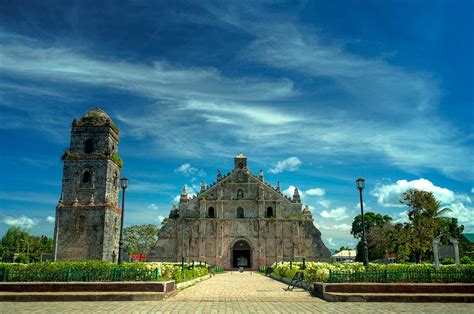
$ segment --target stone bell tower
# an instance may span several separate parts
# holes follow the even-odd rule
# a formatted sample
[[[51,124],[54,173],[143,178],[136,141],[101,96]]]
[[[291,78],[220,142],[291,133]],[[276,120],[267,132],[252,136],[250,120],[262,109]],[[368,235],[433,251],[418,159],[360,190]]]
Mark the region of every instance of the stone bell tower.
[[[56,209],[55,242],[55,258],[59,260],[75,260],[98,259],[110,261],[117,261],[119,243],[121,210],[119,206],[119,180],[122,161],[118,155],[118,130],[107,113],[98,108],[93,108],[85,113],[80,120],[73,119],[70,146],[64,153],[62,159],[64,163],[62,186],[62,194]]]

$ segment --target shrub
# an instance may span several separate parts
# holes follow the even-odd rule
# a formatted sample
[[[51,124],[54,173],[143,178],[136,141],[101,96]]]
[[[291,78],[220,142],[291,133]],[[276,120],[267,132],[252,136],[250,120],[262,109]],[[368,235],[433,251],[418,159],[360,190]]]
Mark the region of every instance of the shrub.
[[[465,256],[461,258],[460,261],[461,264],[471,264],[473,263],[472,259],[468,256]]]
[[[443,265],[448,265],[455,264],[455,260],[452,258],[444,258],[440,260],[440,263]]]
[[[158,271],[158,280],[162,281],[171,280],[178,282],[186,281],[192,279],[208,274],[207,264],[197,265],[192,269],[191,264],[185,264],[185,269],[183,273],[180,263],[147,263],[143,262],[129,263],[125,263],[118,265],[114,263],[97,260],[98,261],[60,261],[28,264],[10,263],[0,263],[0,277],[4,276],[5,273],[9,274],[8,281],[129,281],[156,280],[155,271]]]
[[[294,274],[298,271],[303,271],[306,281],[311,282],[328,282],[331,271],[343,272],[349,274],[364,272],[367,271],[362,263],[332,263],[310,262],[306,262],[306,269],[302,270],[302,262],[294,262],[291,269],[289,262],[279,263],[272,264],[273,274],[275,275],[293,279]],[[420,273],[424,274],[433,272],[436,269],[434,265],[429,263],[421,264],[386,264],[370,263],[367,269],[370,272],[380,272],[388,271],[399,272],[399,276],[403,274],[403,272]],[[458,280],[462,277],[474,273],[474,264],[462,265],[454,265],[454,260],[452,264],[440,266],[441,272],[446,271],[453,271],[453,279],[457,276],[460,277],[452,280]]]

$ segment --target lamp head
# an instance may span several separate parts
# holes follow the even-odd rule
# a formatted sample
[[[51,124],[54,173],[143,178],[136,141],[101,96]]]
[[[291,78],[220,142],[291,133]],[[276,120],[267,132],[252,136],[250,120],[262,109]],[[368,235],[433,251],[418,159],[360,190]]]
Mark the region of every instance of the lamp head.
[[[128,182],[129,180],[127,178],[123,177],[120,180],[120,184],[122,189],[126,189],[128,186]]]
[[[357,189],[361,190],[364,189],[364,184],[365,180],[362,178],[358,178],[356,181],[357,185]]]

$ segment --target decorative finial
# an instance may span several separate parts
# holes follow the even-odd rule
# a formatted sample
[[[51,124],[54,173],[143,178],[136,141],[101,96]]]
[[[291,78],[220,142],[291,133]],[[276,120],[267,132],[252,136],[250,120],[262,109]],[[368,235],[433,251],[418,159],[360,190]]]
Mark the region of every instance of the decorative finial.
[[[293,197],[292,201],[295,203],[301,203],[301,200],[299,192],[297,186],[294,191]]]
[[[222,178],[222,174],[219,168],[217,171],[217,181],[220,181]]]
[[[264,181],[264,173],[262,169],[260,170],[259,179],[263,181]]]
[[[278,181],[277,184],[276,190],[277,192],[281,192],[280,185],[280,181]]]
[[[200,193],[201,193],[205,192],[206,188],[206,185],[203,179],[201,183]]]

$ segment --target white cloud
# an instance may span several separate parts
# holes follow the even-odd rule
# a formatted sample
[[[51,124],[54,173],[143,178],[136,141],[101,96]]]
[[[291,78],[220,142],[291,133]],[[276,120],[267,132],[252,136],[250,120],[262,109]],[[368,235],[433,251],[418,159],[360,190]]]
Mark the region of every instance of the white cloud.
[[[192,167],[190,163],[189,163],[182,164],[182,165],[173,171],[180,173],[186,176],[198,175],[199,176],[205,176],[206,174],[204,170],[193,167]]]
[[[474,187],[471,188],[471,193],[474,194]]]
[[[322,199],[318,201],[318,204],[323,207],[325,208],[329,208],[331,204],[331,201],[330,201],[326,199]]]
[[[393,216],[393,222],[396,223],[405,223],[409,221],[408,216],[408,210],[403,210],[405,211],[398,212],[394,218]]]
[[[47,216],[46,219],[47,222],[50,223],[55,223],[55,217],[51,216]]]
[[[344,223],[336,225],[334,225],[332,227],[332,229],[343,231],[348,231],[352,229],[352,226],[348,224]]]
[[[346,213],[347,208],[343,206],[342,207],[338,207],[329,211],[325,210],[324,210],[320,213],[321,217],[326,218],[334,219],[335,221],[339,221],[348,218],[348,216]]]
[[[325,190],[321,188],[312,188],[310,189],[309,189],[304,192],[306,195],[315,196],[324,196],[325,194]]]
[[[406,206],[400,203],[400,196],[406,191],[410,189],[416,189],[431,192],[433,192],[434,196],[443,204],[449,204],[455,201],[458,197],[454,192],[448,189],[436,186],[428,180],[422,178],[410,181],[404,180],[398,180],[396,183],[387,185],[377,185],[371,193],[372,195],[377,196],[378,204],[383,206],[390,207],[396,206],[401,207]]]
[[[281,189],[281,193],[291,198],[293,195],[296,188],[295,186],[291,185],[286,189],[282,190]],[[299,190],[300,194],[300,198],[302,193],[301,190],[300,192]]]
[[[330,238],[327,238],[327,242],[330,247],[335,247],[336,245],[332,237],[328,237]]]
[[[158,210],[159,207],[154,203],[152,203],[148,205],[147,208],[150,209],[154,210]]]
[[[162,223],[165,218],[164,216],[159,216],[157,217],[160,224]]]
[[[297,170],[302,163],[298,157],[290,157],[284,160],[278,161],[275,167],[270,169],[269,172],[275,174],[280,173],[284,171],[293,171]]]
[[[421,178],[421,179],[409,181],[405,180],[398,180],[395,184],[381,185],[377,185],[371,193],[378,198],[378,204],[387,207],[403,207],[407,206],[399,202],[401,194],[410,189],[417,189],[425,191],[432,192],[436,199],[441,202],[441,206],[450,208],[452,212],[447,212],[444,216],[457,218],[459,223],[465,225],[466,231],[470,231],[474,229],[474,208],[471,199],[468,195],[456,193],[448,189],[437,186],[428,180]],[[406,222],[407,220],[406,216],[407,212],[402,210],[394,220],[396,222]]]
[[[176,195],[173,199],[173,203],[178,204],[180,200],[180,194]]]
[[[16,217],[4,216],[3,221],[6,224],[12,226],[17,226],[25,229],[29,229],[36,225],[38,222],[36,219],[30,218],[24,215],[19,216],[21,217]]]

